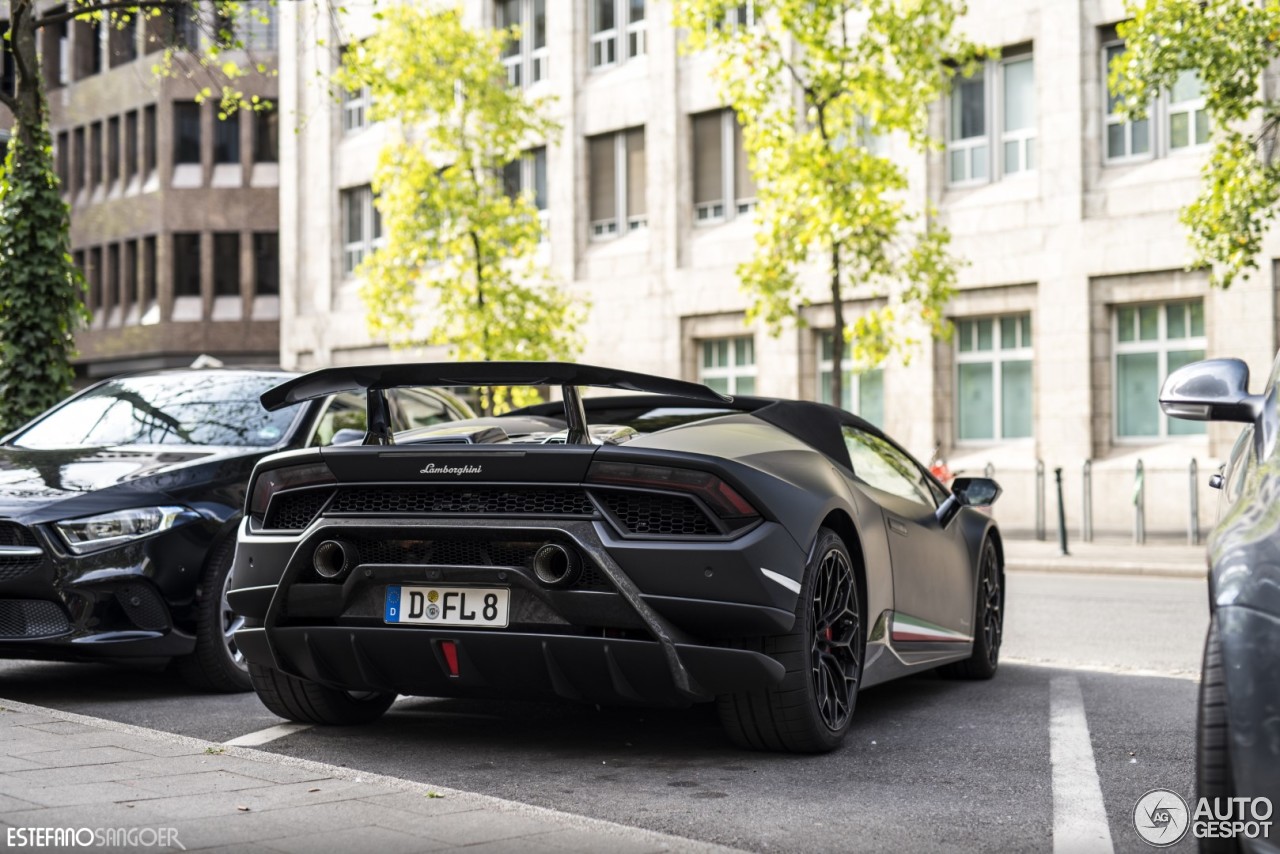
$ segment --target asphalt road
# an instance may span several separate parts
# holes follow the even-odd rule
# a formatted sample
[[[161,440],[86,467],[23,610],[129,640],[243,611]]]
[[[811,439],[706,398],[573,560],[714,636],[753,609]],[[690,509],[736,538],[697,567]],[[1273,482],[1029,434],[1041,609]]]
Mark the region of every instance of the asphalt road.
[[[1131,815],[1138,797],[1154,787],[1192,793],[1196,683],[1206,612],[1203,583],[1160,579],[1025,574],[1010,575],[1005,663],[991,683],[954,682],[928,674],[870,689],[861,695],[853,731],[843,749],[822,757],[742,753],[725,742],[712,708],[667,712],[540,704],[401,699],[381,722],[365,729],[306,729],[265,744],[261,749],[497,796],[758,851],[1043,851],[1053,847],[1055,821],[1088,819],[1088,807],[1055,805],[1055,789],[1081,782],[1078,769],[1061,760],[1064,725],[1087,725],[1085,777],[1101,795],[1097,812],[1117,851],[1148,851],[1133,829]],[[251,696],[193,695],[167,675],[84,665],[11,662],[0,664],[0,696],[223,742],[280,723]],[[1193,850],[1189,838],[1172,850]]]

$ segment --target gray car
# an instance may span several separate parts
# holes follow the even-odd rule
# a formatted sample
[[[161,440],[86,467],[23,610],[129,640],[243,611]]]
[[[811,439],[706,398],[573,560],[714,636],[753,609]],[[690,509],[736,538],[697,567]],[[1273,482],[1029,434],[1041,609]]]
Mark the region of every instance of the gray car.
[[[1223,491],[1223,513],[1209,540],[1211,622],[1205,648],[1198,712],[1197,757],[1198,796],[1211,799],[1268,797],[1272,805],[1280,804],[1280,449],[1276,448],[1280,425],[1277,409],[1279,356],[1260,395],[1248,393],[1249,368],[1239,359],[1213,359],[1184,366],[1168,376],[1160,395],[1161,408],[1170,416],[1189,420],[1238,422],[1246,425],[1221,473],[1214,475],[1210,483]],[[1201,839],[1201,850],[1280,852],[1274,843],[1259,839]]]

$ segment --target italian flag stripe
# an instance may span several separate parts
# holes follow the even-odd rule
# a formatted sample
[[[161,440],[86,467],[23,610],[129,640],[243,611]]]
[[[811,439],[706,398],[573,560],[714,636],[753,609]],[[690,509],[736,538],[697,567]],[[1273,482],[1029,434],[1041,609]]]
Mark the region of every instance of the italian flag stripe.
[[[960,642],[968,642],[972,640],[971,636],[941,627],[935,624],[920,619],[895,612],[893,616],[891,632],[893,641]]]

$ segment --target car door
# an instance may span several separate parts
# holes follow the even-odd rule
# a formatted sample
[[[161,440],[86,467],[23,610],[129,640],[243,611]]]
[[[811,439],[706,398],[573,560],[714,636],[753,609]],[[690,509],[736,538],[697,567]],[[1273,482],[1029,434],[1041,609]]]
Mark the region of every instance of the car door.
[[[895,612],[968,637],[972,634],[974,577],[968,552],[958,525],[943,528],[936,516],[938,498],[926,473],[905,453],[887,440],[852,425],[845,425],[843,433],[855,476],[867,486],[867,491],[881,506],[887,531],[894,584]]]

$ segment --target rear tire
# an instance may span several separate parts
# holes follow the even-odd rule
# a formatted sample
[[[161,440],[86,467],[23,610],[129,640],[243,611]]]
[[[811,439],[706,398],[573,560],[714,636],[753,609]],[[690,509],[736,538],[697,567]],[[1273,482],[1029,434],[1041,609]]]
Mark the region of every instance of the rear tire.
[[[197,595],[196,614],[196,642],[194,652],[177,660],[178,674],[191,686],[200,690],[229,693],[246,692],[252,688],[245,660],[235,645],[233,633],[244,621],[230,611],[226,597],[233,565],[235,542],[234,537],[225,537],[211,552],[202,575]]]
[[[1215,615],[1211,620],[1206,639],[1197,709],[1197,755],[1196,768],[1198,797],[1213,799],[1231,799],[1234,795],[1229,749],[1229,730],[1226,688],[1217,621]],[[1233,854],[1241,849],[1234,838],[1204,838],[1199,840],[1199,850],[1205,854]]]
[[[397,695],[389,693],[354,694],[282,673],[276,669],[250,663],[249,669],[252,685],[262,703],[274,714],[294,722],[325,725],[355,725],[371,723],[381,717],[395,700]]]
[[[988,538],[983,544],[979,569],[980,574],[975,606],[974,637],[971,658],[939,667],[939,673],[950,678],[977,680],[991,679],[997,671],[1003,630],[1004,592],[1004,575],[998,553],[992,540]]]
[[[849,727],[861,682],[865,640],[859,601],[858,580],[847,547],[835,532],[825,528],[820,529],[813,562],[806,568],[798,601],[795,625],[791,633],[754,640],[748,646],[780,662],[787,668],[785,678],[776,686],[724,695],[718,698],[719,716],[729,738],[739,746],[750,749],[811,753],[827,752],[839,746]]]

